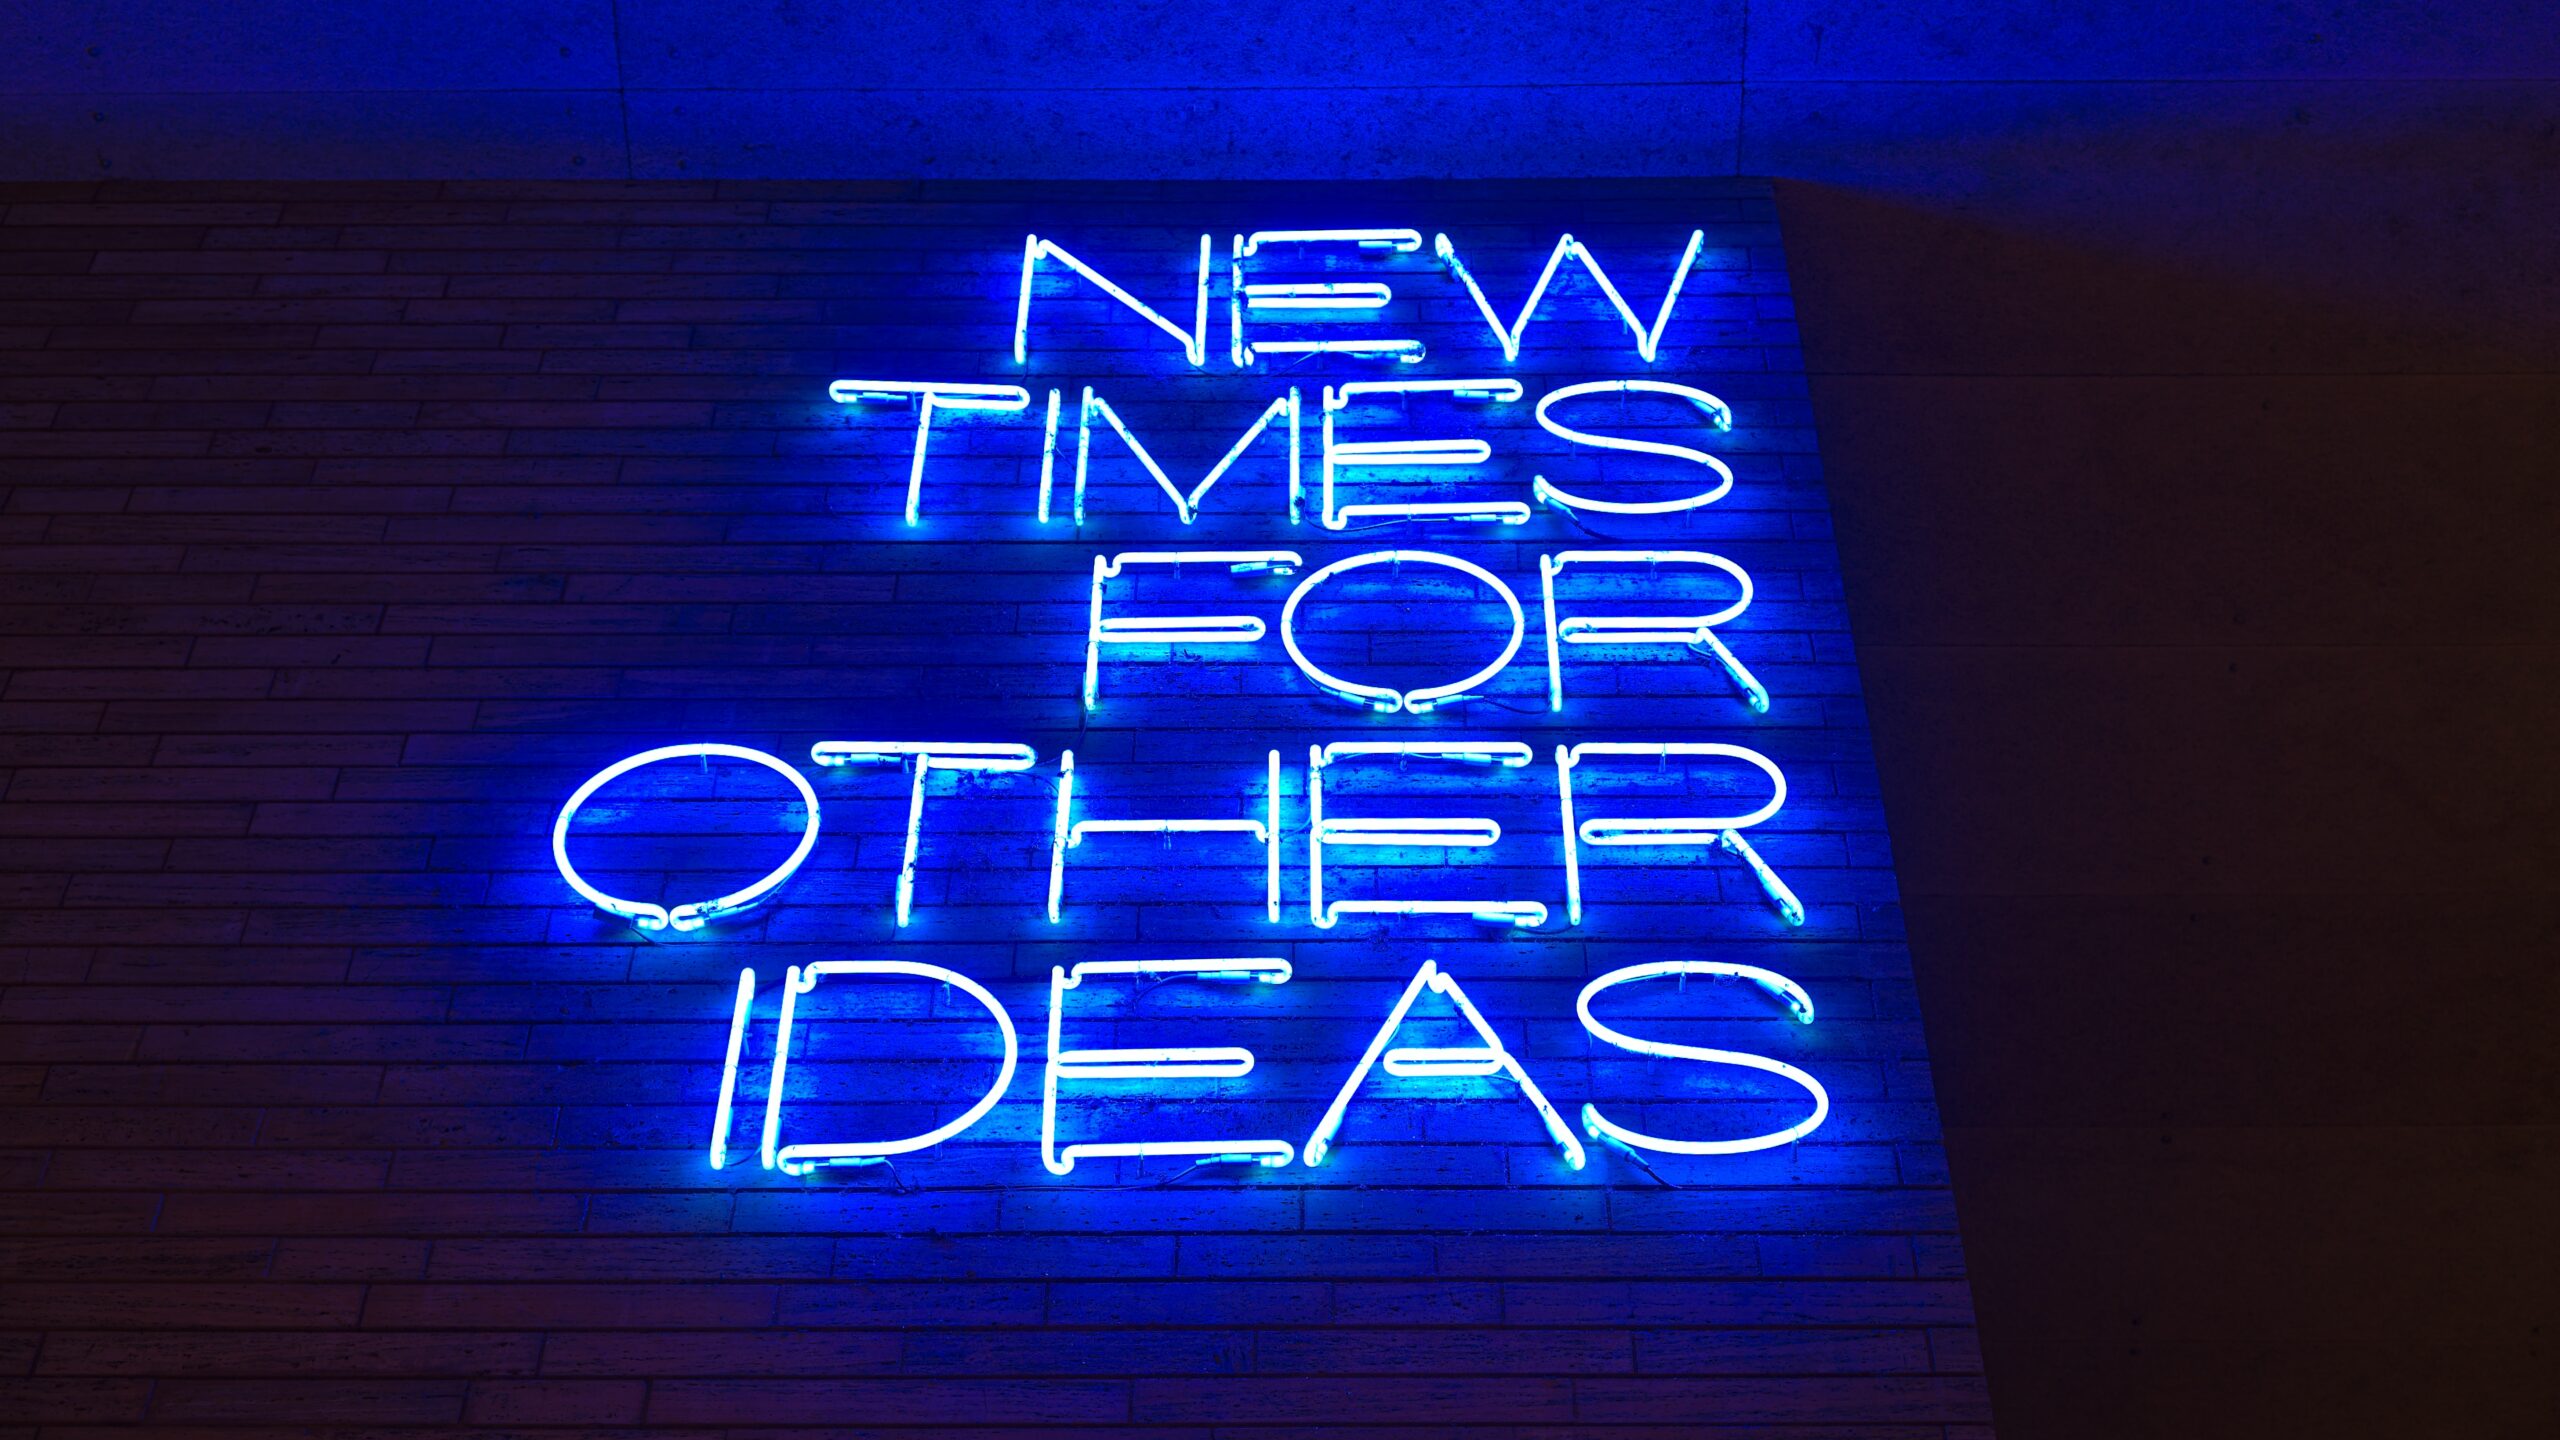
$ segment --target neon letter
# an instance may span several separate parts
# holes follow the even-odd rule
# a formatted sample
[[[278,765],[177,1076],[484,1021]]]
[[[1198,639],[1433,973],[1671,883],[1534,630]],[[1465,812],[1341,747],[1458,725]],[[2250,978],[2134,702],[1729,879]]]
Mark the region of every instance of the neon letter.
[[[1742,690],[1752,711],[1765,714],[1770,704],[1766,690],[1711,628],[1741,615],[1750,605],[1754,589],[1748,574],[1734,562],[1704,551],[1569,550],[1540,557],[1551,710],[1562,711],[1563,699],[1560,640],[1565,644],[1680,644],[1693,652],[1702,645]],[[1554,582],[1568,564],[1659,565],[1664,563],[1698,565],[1720,570],[1736,580],[1739,597],[1723,608],[1702,616],[1559,616]]]
[[[796,768],[765,752],[729,744],[701,743],[661,747],[630,756],[596,773],[574,791],[559,813],[553,829],[552,846],[556,867],[570,887],[599,909],[628,920],[639,929],[689,931],[701,928],[708,920],[748,908],[766,897],[793,875],[814,848],[821,820],[814,790]],[[778,867],[744,888],[713,899],[669,907],[607,895],[584,880],[568,857],[567,842],[572,817],[597,791],[625,773],[664,760],[693,757],[738,759],[756,763],[788,779],[797,791],[807,817],[798,845]]]
[[[1363,553],[1334,562],[1302,578],[1284,603],[1281,620],[1282,645],[1298,668],[1321,688],[1351,703],[1383,713],[1425,713],[1440,706],[1474,698],[1473,689],[1497,676],[1515,656],[1525,636],[1525,614],[1515,593],[1498,576],[1468,561],[1437,552],[1392,550]],[[1512,630],[1501,653],[1486,667],[1453,683],[1400,691],[1337,677],[1315,665],[1300,648],[1295,635],[1295,614],[1311,591],[1336,575],[1380,563],[1400,565],[1407,562],[1439,566],[1455,570],[1495,589],[1511,614]]]
[[[1306,231],[1262,231],[1232,236],[1230,270],[1230,361],[1235,368],[1247,367],[1261,354],[1337,354],[1417,363],[1427,352],[1421,340],[1380,338],[1247,340],[1245,321],[1248,312],[1340,312],[1380,310],[1392,300],[1392,288],[1379,282],[1246,283],[1243,262],[1269,244],[1351,244],[1363,249],[1410,253],[1420,248],[1420,232],[1409,230],[1310,230]]]
[[[927,781],[932,772],[999,773],[1023,771],[1036,764],[1036,754],[1028,745],[961,742],[884,742],[832,741],[813,745],[812,760],[823,767],[835,768],[859,764],[909,764],[913,767],[910,802],[895,898],[895,921],[901,929],[909,923],[921,837],[921,824]]]
[[[1649,364],[1655,360],[1660,339],[1680,291],[1703,245],[1703,231],[1693,231],[1650,328],[1642,324],[1608,277],[1594,253],[1569,233],[1560,237],[1513,325],[1507,330],[1445,234],[1435,235],[1434,253],[1467,290],[1509,360],[1517,361],[1522,337],[1559,266],[1568,255],[1580,259],[1635,337],[1638,355]]]
[[[1253,1163],[1273,1167],[1289,1165],[1297,1152],[1288,1142],[1275,1139],[1159,1141],[1056,1144],[1057,1093],[1059,1080],[1238,1078],[1253,1070],[1254,1054],[1239,1046],[1067,1050],[1061,1043],[1063,998],[1090,974],[1283,984],[1291,978],[1291,965],[1281,958],[1082,962],[1069,970],[1052,967],[1047,1059],[1042,1090],[1041,1159],[1052,1174],[1066,1175],[1081,1158],[1190,1156],[1198,1163]]]
[[[1471,501],[1335,505],[1336,470],[1351,468],[1403,469],[1482,464],[1493,454],[1486,441],[1461,439],[1416,439],[1337,443],[1335,415],[1367,395],[1448,394],[1454,399],[1499,403],[1517,402],[1524,392],[1517,381],[1501,379],[1461,379],[1401,382],[1358,382],[1324,388],[1322,417],[1321,514],[1325,527],[1344,530],[1353,518],[1430,519],[1521,524],[1531,518],[1529,505],[1515,501]]]
[[[763,1166],[797,1176],[823,1165],[859,1165],[936,1146],[970,1128],[994,1106],[1008,1088],[1016,1068],[1019,1042],[1011,1018],[994,996],[972,979],[943,967],[908,961],[821,961],[805,967],[790,967],[786,976],[764,1120],[761,1154]],[[995,1020],[1003,1040],[1003,1059],[996,1079],[974,1105],[953,1120],[922,1134],[895,1140],[778,1146],[779,1127],[797,997],[809,993],[823,975],[883,974],[912,976],[959,988],[979,1003]]]
[[[1635,515],[1672,513],[1702,507],[1724,497],[1735,481],[1726,464],[1705,452],[1679,445],[1596,434],[1574,429],[1552,419],[1548,411],[1558,401],[1591,394],[1662,393],[1683,397],[1703,413],[1711,429],[1730,430],[1732,412],[1718,397],[1691,387],[1651,379],[1590,382],[1562,387],[1542,395],[1533,412],[1539,426],[1564,440],[1601,449],[1668,456],[1709,467],[1718,480],[1703,491],[1663,501],[1612,501],[1596,499],[1565,491],[1540,475],[1533,476],[1532,495],[1541,503],[1572,510]]]
[[[1343,1120],[1347,1107],[1371,1069],[1382,1061],[1390,1075],[1415,1078],[1503,1075],[1520,1088],[1570,1168],[1580,1171],[1586,1163],[1584,1149],[1546,1097],[1452,977],[1439,969],[1435,961],[1426,959],[1407,986],[1302,1148],[1304,1162],[1311,1167],[1321,1165]],[[1483,1043],[1479,1046],[1386,1048],[1424,987],[1449,998]]]
[[[1817,1129],[1827,1117],[1830,1103],[1825,1089],[1811,1074],[1778,1060],[1749,1053],[1641,1039],[1626,1034],[1595,1019],[1590,1006],[1595,995],[1620,984],[1655,977],[1692,974],[1743,979],[1777,997],[1801,1024],[1813,1023],[1813,1002],[1799,984],[1776,972],[1752,966],[1699,961],[1663,961],[1625,967],[1593,979],[1579,994],[1576,1010],[1586,1031],[1601,1041],[1635,1053],[1737,1066],[1777,1075],[1803,1088],[1814,1100],[1813,1112],[1802,1121],[1780,1130],[1739,1140],[1684,1141],[1648,1135],[1610,1122],[1594,1104],[1586,1103],[1581,1116],[1586,1134],[1634,1149],[1683,1154],[1741,1154],[1787,1144]]]
[[[1029,404],[1028,391],[1018,386],[957,383],[839,380],[829,386],[830,399],[849,405],[866,401],[917,401],[918,420],[904,511],[905,524],[919,524],[921,484],[933,418],[938,410],[987,411],[1020,411]]]
[[[1770,818],[1783,806],[1787,791],[1784,775],[1767,757],[1745,747],[1705,742],[1643,743],[1587,742],[1556,748],[1569,919],[1578,924],[1581,915],[1578,846],[1583,843],[1606,846],[1716,846],[1743,859],[1786,924],[1801,925],[1805,914],[1796,896],[1739,833]],[[1737,816],[1649,817],[1583,820],[1577,825],[1572,773],[1583,757],[1594,756],[1648,756],[1663,764],[1673,757],[1714,757],[1740,760],[1759,769],[1772,783],[1772,797],[1758,809]]]
[[[1419,232],[1411,229],[1319,229],[1257,231],[1238,241],[1238,252],[1245,257],[1255,256],[1263,245],[1286,243],[1294,244],[1317,243],[1350,244],[1363,249],[1411,253],[1418,251],[1422,244]]]
[[[1260,641],[1268,631],[1260,617],[1239,615],[1107,617],[1103,614],[1104,585],[1132,564],[1169,565],[1218,564],[1237,574],[1293,575],[1303,563],[1301,555],[1284,551],[1187,551],[1183,552],[1125,552],[1108,558],[1098,555],[1094,559],[1082,696],[1084,709],[1093,710],[1097,704],[1100,655],[1104,646],[1196,644],[1248,644]]]
[[[1027,337],[1034,275],[1042,259],[1055,258],[1182,344],[1187,359],[1193,367],[1204,366],[1209,290],[1210,236],[1200,235],[1194,329],[1188,332],[1050,240],[1035,235],[1026,235],[1014,338],[1015,363],[1027,363]]]
[[[1416,759],[1517,769],[1533,758],[1530,748],[1522,742],[1463,741],[1435,742],[1361,741],[1309,746],[1309,920],[1319,928],[1330,929],[1344,913],[1399,915],[1463,915],[1482,922],[1532,929],[1548,919],[1548,908],[1536,901],[1489,899],[1468,900],[1360,899],[1325,901],[1323,870],[1326,846],[1400,847],[1433,846],[1477,848],[1494,845],[1502,835],[1497,822],[1485,817],[1325,817],[1323,810],[1323,772],[1336,760],[1393,756],[1399,762]]]
[[[1173,502],[1177,516],[1186,525],[1197,519],[1200,501],[1273,420],[1295,417],[1299,400],[1294,387],[1285,397],[1275,398],[1198,484],[1186,493],[1176,486],[1107,402],[1088,385],[1082,391],[1073,492],[1073,519],[1079,527],[1085,520],[1085,500],[1092,445],[1093,419],[1098,413],[1121,438],[1138,461]],[[1297,469],[1297,429],[1293,422],[1290,432],[1290,471],[1293,483]]]
[[[754,997],[755,973],[752,968],[742,968],[735,993],[732,1016],[709,1149],[709,1165],[714,1170],[725,1168],[737,1078],[750,1011]]]

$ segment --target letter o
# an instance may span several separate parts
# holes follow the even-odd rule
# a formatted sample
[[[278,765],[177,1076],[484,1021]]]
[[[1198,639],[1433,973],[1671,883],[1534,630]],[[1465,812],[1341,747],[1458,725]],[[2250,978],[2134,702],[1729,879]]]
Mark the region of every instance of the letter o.
[[[627,919],[645,932],[671,928],[680,932],[700,929],[707,920],[755,905],[792,876],[810,854],[819,833],[820,809],[814,790],[796,768],[772,754],[745,747],[715,742],[666,746],[632,755],[594,774],[571,795],[555,820],[552,841],[555,864],[568,885],[600,910]],[[713,899],[669,907],[608,895],[586,881],[567,857],[568,828],[575,814],[595,792],[626,773],[665,760],[694,757],[728,758],[756,763],[790,780],[805,808],[807,820],[798,844],[786,860],[757,881],[741,889]]]
[[[1525,637],[1525,615],[1517,595],[1498,576],[1466,560],[1436,552],[1394,550],[1364,553],[1331,563],[1305,576],[1289,594],[1282,610],[1280,632],[1285,650],[1299,669],[1323,689],[1385,713],[1421,713],[1454,700],[1500,673],[1516,655]],[[1372,565],[1405,562],[1435,565],[1462,573],[1496,590],[1511,613],[1511,632],[1501,653],[1492,663],[1454,683],[1399,691],[1386,687],[1367,685],[1333,675],[1310,661],[1298,644],[1293,623],[1299,606],[1313,590],[1334,576]]]

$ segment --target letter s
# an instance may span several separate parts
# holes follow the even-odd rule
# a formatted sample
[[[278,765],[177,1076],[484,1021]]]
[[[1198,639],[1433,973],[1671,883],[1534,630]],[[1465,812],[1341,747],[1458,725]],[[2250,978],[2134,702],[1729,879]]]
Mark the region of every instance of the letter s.
[[[1596,434],[1571,428],[1551,418],[1550,410],[1557,402],[1583,395],[1641,393],[1668,394],[1687,399],[1703,413],[1707,426],[1720,432],[1731,428],[1731,409],[1713,394],[1671,382],[1639,379],[1589,382],[1566,386],[1542,395],[1533,412],[1538,425],[1565,441],[1601,449],[1668,456],[1705,466],[1715,474],[1715,484],[1702,491],[1661,501],[1614,501],[1591,498],[1561,489],[1541,475],[1533,476],[1533,497],[1541,503],[1573,510],[1620,514],[1663,514],[1702,507],[1722,498],[1732,487],[1734,477],[1727,465],[1705,452],[1675,444]]]
[[[1635,1149],[1678,1154],[1729,1154],[1750,1152],[1788,1144],[1817,1129],[1827,1117],[1830,1102],[1823,1086],[1812,1075],[1779,1060],[1749,1053],[1644,1039],[1625,1034],[1593,1018],[1591,1000],[1602,991],[1636,980],[1690,974],[1730,977],[1749,981],[1782,1000],[1799,1021],[1810,1024],[1814,1014],[1810,997],[1793,980],[1759,967],[1716,962],[1675,960],[1640,964],[1609,972],[1589,982],[1577,998],[1577,1013],[1585,1029],[1597,1039],[1634,1053],[1743,1067],[1779,1076],[1809,1092],[1815,1105],[1809,1117],[1784,1129],[1737,1140],[1680,1140],[1648,1135],[1622,1127],[1603,1116],[1595,1105],[1586,1103],[1581,1116],[1586,1134]]]

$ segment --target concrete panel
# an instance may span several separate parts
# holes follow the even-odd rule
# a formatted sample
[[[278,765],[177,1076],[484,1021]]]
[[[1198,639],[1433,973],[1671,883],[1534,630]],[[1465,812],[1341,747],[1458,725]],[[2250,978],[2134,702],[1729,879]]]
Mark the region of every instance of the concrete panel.
[[[1814,382],[1863,645],[2400,645],[2427,647],[2560,643],[2560,600],[2547,575],[2553,535],[2560,535],[2560,495],[2538,480],[2560,448],[2560,380],[2542,376],[2185,376],[1825,377]]]
[[[2560,1003],[2560,902],[2533,896],[2493,905],[2394,893],[2294,896],[2263,891],[2243,896],[2167,894],[2118,897],[1916,894],[1905,899],[1919,946],[1920,995],[1931,1034],[1965,1038],[1935,1051],[1935,1077],[1944,1107],[1976,1127],[2560,1125],[2560,1095],[2515,1057],[2538,1052]]]
[[[1920,237],[1916,252],[1872,234],[1833,232],[1878,265],[1901,265],[1897,290],[1947,291],[1950,310],[1891,307],[1930,326],[1939,342],[1927,364],[1992,369],[2074,368],[2519,369],[2560,361],[2560,171],[2548,162],[2546,132],[2560,105],[2560,83],[2507,84],[2091,85],[1769,84],[1748,89],[1742,169],[1869,189],[1943,214],[1894,238]],[[2058,245],[2116,262],[2128,286],[2111,297],[2053,264]],[[1891,365],[1871,347],[1911,337],[1887,316],[1847,310],[1870,348],[1847,366]],[[2022,331],[2056,337],[2029,359],[2004,355]],[[2290,323],[2314,305],[2334,313],[2306,330]],[[1984,226],[1993,234],[1988,255],[1969,248]],[[2119,335],[2152,348],[2120,358]],[[2246,313],[2230,315],[2215,297],[2235,298]],[[2236,349],[2205,354],[2205,336]],[[2022,271],[2044,289],[2017,289]]]
[[[1758,0],[1750,6],[1750,80],[2029,80],[2280,79],[2385,77],[2560,78],[2560,30],[2543,0],[2464,0],[2456,5],[2409,0],[2301,0],[2279,5],[2214,3],[2204,0],[2134,5],[2058,4],[2051,0],[1960,0],[1956,4],[1891,5],[1865,0]]]
[[[696,0],[623,0],[619,7],[628,81],[636,89],[875,89],[1141,88],[1193,93],[1324,87],[1373,90],[1465,84],[1544,89],[1599,84],[1731,82],[1742,79],[1743,0],[1646,0],[1525,15],[1467,0],[1405,0],[1387,5],[1308,10],[1231,0],[1150,0],[1110,7],[1066,7],[1034,0],[1001,0],[967,7],[942,4],[816,5],[783,0],[709,6]],[[1438,140],[1454,152],[1466,137],[1454,131]],[[1273,95],[1276,105],[1305,102]]]
[[[1783,183],[1789,248],[1841,303],[1806,308],[1803,322],[1813,370],[1842,375],[2387,375],[2526,372],[2560,360],[2560,342],[2525,318],[2538,309],[2560,309],[2553,273],[2535,269],[2543,240],[2522,218],[2458,220],[2438,176],[2396,179],[2399,227],[2424,227],[2444,257],[2443,265],[2393,272],[2384,256],[2360,254],[2356,271],[2314,283],[2298,269],[2281,274],[2282,257],[2256,212],[2224,207],[2225,226],[2195,232],[2189,253],[2175,257],[2100,234],[2095,204],[2080,207],[2069,225],[2032,217],[2037,196],[2012,197],[1995,209],[1801,183]],[[2179,181],[2158,173],[2125,179],[2122,209],[2137,211]],[[2492,293],[2482,289],[2488,272],[2501,276]]]
[[[0,9],[0,91],[60,94],[523,90],[612,88],[617,82],[610,0],[442,0],[419,4],[370,4],[333,0],[230,0],[226,3],[175,4],[165,0],[8,0]]]
[[[610,92],[417,92],[396,94],[62,95],[0,96],[0,147],[12,175],[49,179],[336,178],[613,177],[623,173],[621,116]]]
[[[2560,1245],[2545,1213],[2560,1172],[2560,1133],[2551,1128],[2444,1124],[2414,1127],[2226,1128],[2162,1125],[2099,1130],[1948,1129],[1982,1313],[1983,1350],[2005,1436],[2524,1435],[2540,1433],[2560,1404],[2560,1373],[2547,1363],[2548,1296],[2560,1282]],[[2263,1029],[2233,1014],[2220,1029],[2224,1043],[2246,1048]],[[2198,1016],[2220,1012],[2200,995]]]
[[[1222,91],[1121,90],[633,92],[629,100],[634,172],[641,178],[699,177],[1190,178],[1400,178],[1449,175],[1572,176],[1723,175],[1733,170],[1740,87],[1702,84],[1523,90],[1498,86],[1409,89]]]
[[[2560,731],[2560,646],[2382,648],[1861,647],[1886,794],[1910,892],[1990,895],[2365,894],[2379,887],[2466,903],[2479,897],[2560,894],[2560,777],[2548,763],[2549,736]],[[2141,564],[2128,553],[2092,563]]]

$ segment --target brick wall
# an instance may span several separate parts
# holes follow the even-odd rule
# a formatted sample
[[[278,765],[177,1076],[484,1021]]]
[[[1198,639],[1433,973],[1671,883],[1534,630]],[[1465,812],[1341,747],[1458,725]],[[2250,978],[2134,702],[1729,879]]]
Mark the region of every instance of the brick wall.
[[[39,1427],[817,1427],[868,1434],[1082,1425],[1157,1433],[1670,1434],[1710,1425],[1892,1436],[1971,1433],[1988,1415],[1773,210],[1759,184],[1669,183],[1380,191],[710,184],[18,187],[0,195],[0,860],[4,1117],[0,1412]],[[1211,366],[1193,373],[1158,333],[1065,280],[1042,292],[1024,417],[942,421],[917,527],[900,523],[910,418],[828,403],[836,376],[1005,380],[1021,233],[1050,230],[1143,295],[1182,294],[1195,235],[1322,217],[1450,229],[1507,314],[1559,229],[1586,236],[1647,315],[1691,226],[1707,246],[1651,372],[1584,279],[1560,279],[1516,369],[1530,386],[1654,373],[1729,399],[1734,494],[1696,517],[1334,531],[1288,524],[1275,444],[1248,454],[1188,528],[1106,433],[1083,531],[1033,520],[1041,391],[1096,383],[1175,477],[1197,477],[1284,380]],[[1802,1112],[1792,1093],[1597,1052],[1572,1017],[1584,981],[1636,960],[1698,955],[1774,967],[1812,992],[1811,1027],[1708,983],[1628,1001],[1661,1034],[1786,1057],[1825,1082],[1836,1109],[1808,1141],[1754,1155],[1563,1163],[1509,1087],[1372,1076],[1325,1165],[1248,1173],[1132,1158],[1041,1169],[1038,1072],[1053,964],[1199,954],[1287,956],[1286,986],[1075,992],[1086,1044],[1251,1044],[1253,1076],[1069,1097],[1069,1137],[1305,1133],[1423,957],[1455,973],[1566,1114],[1595,1099],[1662,1129],[1772,1129]],[[1311,564],[1392,545],[1453,551],[1505,575],[1531,608],[1529,644],[1480,702],[1429,717],[1367,716],[1313,692],[1273,646],[1108,663],[1092,713],[1076,700],[1092,555],[1169,547],[1301,549]],[[907,790],[888,773],[820,772],[822,843],[775,904],[693,934],[646,934],[574,901],[545,844],[560,799],[606,762],[672,740],[730,740],[798,759],[819,739],[1019,740],[1038,771],[935,781],[910,926],[890,919]],[[1025,1070],[976,1130],[894,1167],[780,1177],[753,1157],[785,967],[845,957],[923,960],[983,980],[1023,1030]],[[1586,851],[1584,922],[1563,915],[1549,746],[1594,739],[1738,741],[1785,767],[1789,803],[1756,837],[1809,911],[1790,931],[1731,858]],[[1511,780],[1387,770],[1336,803],[1498,816],[1504,843],[1328,873],[1335,894],[1504,893],[1551,904],[1548,926],[1498,937],[1460,920],[1306,920],[1304,760],[1310,741],[1454,734],[1530,741],[1541,758]],[[1729,554],[1758,585],[1727,637],[1776,697],[1754,717],[1714,666],[1662,655],[1569,656],[1567,712],[1547,713],[1535,557],[1615,541]],[[832,981],[853,994],[795,1050],[786,1139],[898,1134],[957,1114],[993,1070],[993,1037],[956,991]],[[800,825],[779,784],[747,767],[654,766],[581,820],[578,855],[616,893],[687,899],[751,877]],[[1408,571],[1310,603],[1320,660],[1428,680],[1500,636],[1486,591]],[[1095,838],[1070,863],[1063,923],[1041,915],[1059,751],[1073,747],[1082,814],[1260,814],[1264,752],[1283,754],[1283,923],[1263,918],[1261,851],[1238,836]],[[1393,271],[1430,377],[1505,372],[1461,291],[1417,262]],[[1480,487],[1524,492],[1529,467],[1658,483],[1542,437],[1522,403],[1467,426],[1504,452]],[[730,1169],[704,1162],[739,967],[760,980]],[[1127,592],[1159,612],[1275,611],[1286,584],[1188,571]],[[1740,784],[1644,768],[1587,781],[1596,804],[1707,804]],[[1569,591],[1599,609],[1663,593],[1621,575]],[[1683,423],[1641,404],[1579,417],[1594,429]],[[1288,370],[1312,398],[1321,382],[1378,373],[1336,360]],[[1444,1013],[1405,1044],[1455,1040]]]

